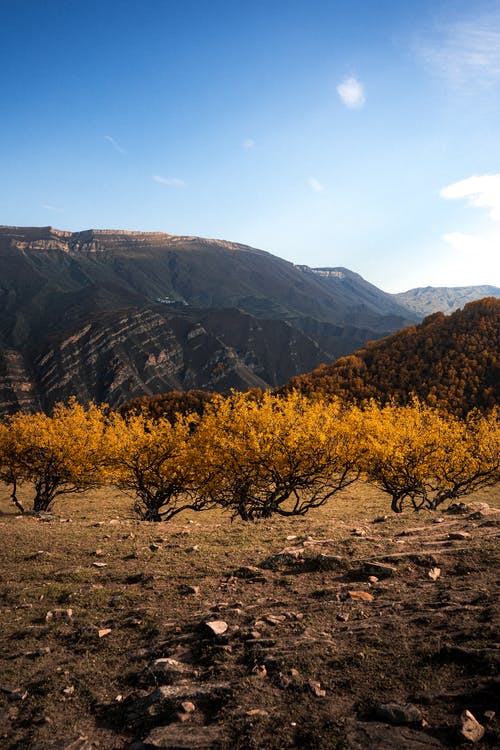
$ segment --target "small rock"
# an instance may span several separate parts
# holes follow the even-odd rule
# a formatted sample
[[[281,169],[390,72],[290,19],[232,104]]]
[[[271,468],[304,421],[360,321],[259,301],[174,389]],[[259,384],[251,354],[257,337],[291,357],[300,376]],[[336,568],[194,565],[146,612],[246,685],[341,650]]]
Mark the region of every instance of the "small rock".
[[[466,710],[461,715],[458,730],[459,734],[466,740],[470,742],[475,743],[481,740],[485,733],[485,729],[476,719],[470,711]]]
[[[420,723],[422,720],[422,715],[420,711],[417,707],[410,703],[406,704],[388,703],[379,706],[376,710],[376,714],[379,719],[390,724],[396,725],[400,725]]]
[[[156,681],[169,684],[193,675],[195,671],[193,666],[178,661],[172,658],[158,658],[148,667],[144,670],[143,675],[145,677],[152,673]]]
[[[113,631],[112,630],[111,628],[104,628],[99,630],[98,631],[98,637],[100,638],[104,637]]]
[[[375,576],[379,579],[383,579],[391,577],[398,571],[395,567],[385,564],[374,562],[365,562],[363,565],[363,571],[366,575]]]
[[[73,695],[75,691],[75,687],[72,685],[70,685],[63,690],[63,693],[68,696],[69,696]]]
[[[200,588],[199,586],[191,585],[181,585],[179,588],[180,593],[186,595],[193,595],[198,596],[200,593]]]
[[[362,537],[366,536],[366,531],[362,529],[358,528],[354,529],[351,532],[352,535],[358,537]]]
[[[466,540],[470,538],[471,534],[467,532],[452,532],[448,534],[448,539],[453,540]]]
[[[152,543],[149,545],[149,549],[154,552],[159,550],[161,549],[161,545],[156,543]]]
[[[246,715],[249,716],[260,716],[265,717],[269,716],[269,712],[263,709],[259,709],[255,708],[256,709],[251,709],[247,711],[246,710]]]
[[[289,549],[273,555],[267,558],[259,564],[259,568],[269,569],[273,570],[293,565],[302,559],[304,548],[299,548],[297,549]]]
[[[248,580],[252,582],[266,582],[266,577],[262,571],[262,570],[257,567],[253,566],[242,566],[231,573],[231,575],[237,578]]]
[[[287,620],[285,615],[268,615],[264,617],[264,621],[271,625],[277,625]]]
[[[194,703],[190,701],[185,701],[181,703],[181,707],[184,713],[189,714],[190,714],[196,711],[196,707]]]
[[[388,518],[390,516],[386,515],[381,515],[383,516],[379,516],[373,519],[372,523],[380,523],[385,522]]]
[[[261,664],[260,665],[256,665],[252,670],[252,674],[256,675],[258,677],[264,679],[267,675],[267,670],[265,665]]]
[[[185,549],[186,552],[189,553],[197,552],[199,549],[199,545],[195,545]]]
[[[320,553],[314,557],[307,560],[308,564],[315,569],[326,571],[331,571],[338,570],[343,564],[343,559],[339,556],[331,555]]]
[[[326,695],[326,690],[321,687],[321,683],[319,681],[311,680],[307,683],[310,689],[316,697],[325,697]]]
[[[95,550],[94,555],[97,557],[103,556],[104,554],[103,550],[99,548]]]
[[[107,563],[101,562],[93,562],[92,565],[97,568],[102,568],[107,567]]]
[[[55,619],[66,620],[70,621],[73,617],[73,613],[72,609],[55,609],[47,612],[45,618],[46,622],[49,622]]]
[[[337,615],[336,619],[339,621],[343,622],[347,622],[349,619],[349,614],[343,614],[341,613]]]
[[[444,522],[445,520],[444,518],[440,517],[433,520],[434,525],[435,524],[439,524]]]
[[[212,621],[205,621],[204,625],[213,635],[218,636],[223,635],[228,629],[228,625],[225,621],[219,620]]]
[[[362,601],[369,602],[373,601],[374,597],[373,595],[367,592],[363,591],[349,591],[348,594],[351,599],[356,600]]]
[[[462,502],[457,503],[453,503],[447,508],[445,512],[449,514],[455,514],[453,515],[464,514],[470,512],[469,506]]]
[[[368,577],[368,581],[371,583],[377,583],[379,582],[379,578],[377,576],[371,575]]]
[[[434,581],[436,581],[439,577],[441,573],[441,569],[438,567],[432,567],[428,572],[428,577]]]
[[[492,710],[486,710],[488,711],[484,711],[483,715],[488,722],[491,723],[494,719],[496,715],[496,712]]]

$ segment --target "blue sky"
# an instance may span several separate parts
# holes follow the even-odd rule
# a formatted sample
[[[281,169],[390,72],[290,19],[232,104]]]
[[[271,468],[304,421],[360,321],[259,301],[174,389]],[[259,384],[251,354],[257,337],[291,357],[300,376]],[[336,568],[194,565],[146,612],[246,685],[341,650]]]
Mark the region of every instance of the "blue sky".
[[[297,263],[319,266],[346,266],[389,292],[427,285],[500,284],[500,1],[438,0],[350,0],[141,0],[4,0],[0,5],[0,84],[2,95],[0,126],[0,224],[53,226],[64,229],[117,228],[216,237],[251,244]]]

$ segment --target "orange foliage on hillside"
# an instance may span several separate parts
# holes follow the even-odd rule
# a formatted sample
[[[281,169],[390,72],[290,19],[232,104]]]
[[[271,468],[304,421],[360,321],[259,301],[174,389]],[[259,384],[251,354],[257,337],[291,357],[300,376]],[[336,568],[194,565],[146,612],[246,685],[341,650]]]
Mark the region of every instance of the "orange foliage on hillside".
[[[467,305],[449,316],[438,312],[426,318],[421,324],[409,327],[381,340],[369,343],[351,355],[341,358],[331,365],[323,365],[310,373],[293,378],[281,391],[286,392],[295,389],[307,394],[317,393],[362,402],[372,398],[385,403],[394,398],[400,403],[407,403],[413,394],[423,401],[458,415],[464,415],[474,408],[485,411],[499,403],[500,389],[499,349],[500,341],[500,299],[486,298]]]

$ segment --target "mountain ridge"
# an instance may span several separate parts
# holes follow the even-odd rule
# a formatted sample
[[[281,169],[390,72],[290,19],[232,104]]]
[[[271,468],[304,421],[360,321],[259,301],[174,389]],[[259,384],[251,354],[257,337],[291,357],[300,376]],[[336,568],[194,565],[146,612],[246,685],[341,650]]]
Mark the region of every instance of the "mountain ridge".
[[[164,389],[278,387],[294,376],[341,357],[366,344],[419,321],[418,315],[347,267],[318,268],[295,265],[268,252],[224,240],[125,230],[91,229],[75,232],[46,227],[3,227],[0,234],[0,410],[52,408],[54,402],[74,394],[82,399],[105,400],[116,404]],[[206,331],[197,339],[198,355],[188,335],[199,326]],[[155,361],[156,375],[150,370]]]

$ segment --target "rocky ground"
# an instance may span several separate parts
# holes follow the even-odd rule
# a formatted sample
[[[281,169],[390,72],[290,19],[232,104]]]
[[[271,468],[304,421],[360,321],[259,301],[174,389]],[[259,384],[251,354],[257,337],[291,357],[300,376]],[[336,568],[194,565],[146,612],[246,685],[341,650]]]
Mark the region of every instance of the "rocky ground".
[[[451,512],[385,516],[387,499],[360,485],[335,504],[303,519],[280,519],[254,524],[232,523],[213,514],[185,516],[175,524],[140,524],[131,518],[125,499],[116,518],[116,499],[105,493],[58,508],[54,517],[15,517],[5,500],[0,505],[1,566],[4,573],[1,616],[0,745],[11,750],[144,750],[161,749],[238,750],[300,748],[339,750],[426,750],[469,745],[480,749],[500,747],[498,708],[498,543],[500,519],[498,491],[477,495]]]

